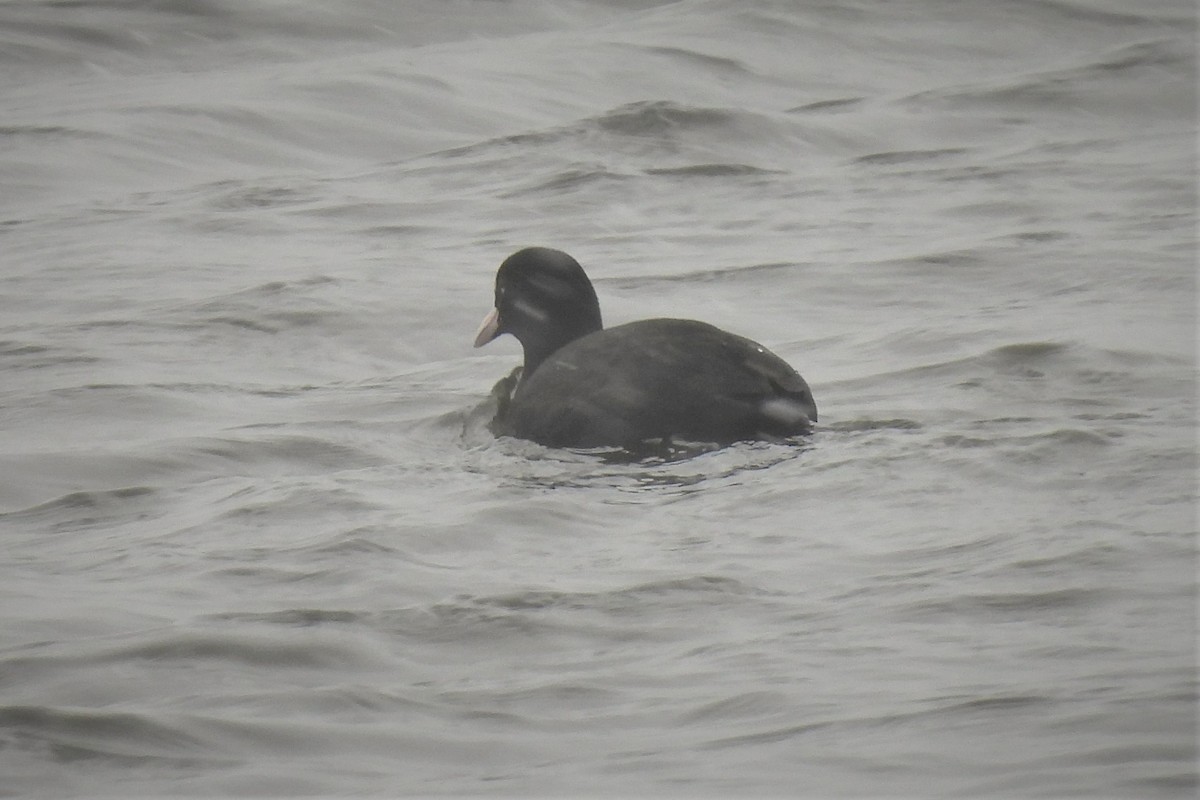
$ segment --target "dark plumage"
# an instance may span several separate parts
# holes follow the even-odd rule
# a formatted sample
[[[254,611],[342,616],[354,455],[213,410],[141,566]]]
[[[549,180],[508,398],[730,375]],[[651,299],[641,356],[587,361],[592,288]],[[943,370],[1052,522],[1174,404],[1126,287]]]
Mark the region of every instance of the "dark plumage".
[[[818,413],[809,387],[795,370],[760,344],[701,322],[677,319],[650,319],[603,330],[596,293],[579,263],[562,251],[537,247],[520,250],[505,260],[496,275],[495,308],[485,319],[474,342],[477,348],[503,333],[511,333],[523,344],[525,368],[510,398],[506,387],[498,393],[501,401],[493,429],[497,432],[557,447],[629,446],[651,439],[728,443],[741,440],[782,438],[810,432]]]

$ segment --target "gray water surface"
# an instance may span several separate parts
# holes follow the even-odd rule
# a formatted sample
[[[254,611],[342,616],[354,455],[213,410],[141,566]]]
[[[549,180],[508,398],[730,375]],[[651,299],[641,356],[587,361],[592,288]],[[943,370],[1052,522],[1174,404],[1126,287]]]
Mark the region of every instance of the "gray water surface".
[[[915,0],[813,4],[762,0],[271,3],[0,2],[0,596],[0,794],[47,797],[400,795],[625,796],[1192,797],[1196,790],[1195,9],[1189,2]],[[818,433],[805,444],[743,444],[686,458],[625,461],[491,437],[480,404],[521,357],[512,338],[471,350],[501,259],[530,243],[572,252],[593,276],[608,325],[656,315],[699,318],[764,343],[807,377],[822,413]]]

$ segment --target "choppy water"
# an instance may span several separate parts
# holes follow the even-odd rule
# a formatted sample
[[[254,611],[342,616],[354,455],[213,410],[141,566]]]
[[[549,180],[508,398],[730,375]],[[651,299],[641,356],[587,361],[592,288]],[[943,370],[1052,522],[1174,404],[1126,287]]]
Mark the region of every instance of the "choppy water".
[[[817,3],[575,0],[294,3],[9,0],[0,4],[0,529],[0,794],[45,796],[252,795],[1192,796],[1196,789],[1195,8],[1183,0],[992,0]],[[500,259],[527,243],[566,248],[591,271],[609,324],[661,314],[701,318],[764,342],[805,374],[821,408],[821,429],[808,446],[742,445],[688,459],[633,464],[489,437],[477,406],[520,356],[513,340],[469,349]]]

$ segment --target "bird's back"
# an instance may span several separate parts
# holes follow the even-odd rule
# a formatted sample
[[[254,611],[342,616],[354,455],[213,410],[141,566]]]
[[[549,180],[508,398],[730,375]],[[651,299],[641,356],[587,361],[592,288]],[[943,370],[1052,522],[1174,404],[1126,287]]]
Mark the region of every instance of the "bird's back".
[[[650,319],[598,331],[571,342],[551,355],[519,384],[498,427],[503,432],[550,446],[585,447],[618,444],[628,445],[649,439],[666,438],[688,441],[726,443],[745,439],[782,438],[810,431],[817,414],[809,387],[795,370],[760,344],[695,320]]]

